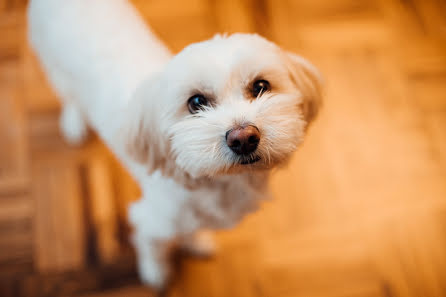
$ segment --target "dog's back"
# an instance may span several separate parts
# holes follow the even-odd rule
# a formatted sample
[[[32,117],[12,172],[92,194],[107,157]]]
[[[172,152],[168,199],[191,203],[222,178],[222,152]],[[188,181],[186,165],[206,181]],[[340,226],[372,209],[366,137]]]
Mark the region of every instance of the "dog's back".
[[[82,117],[106,142],[111,142],[120,118],[121,111],[126,105],[133,91],[141,81],[155,72],[169,59],[170,53],[147,27],[132,6],[125,0],[65,0],[31,0],[28,13],[29,29],[29,40],[36,53],[51,84],[63,103],[63,110],[67,115],[62,114],[62,129],[75,129]],[[64,131],[70,139],[70,132],[75,136],[78,131]],[[68,121],[69,126],[65,127],[63,121]]]

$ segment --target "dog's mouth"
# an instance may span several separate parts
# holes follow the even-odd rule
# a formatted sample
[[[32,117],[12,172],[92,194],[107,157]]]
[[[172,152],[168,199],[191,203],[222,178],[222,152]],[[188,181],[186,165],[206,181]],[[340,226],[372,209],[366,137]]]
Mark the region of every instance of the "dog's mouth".
[[[258,156],[252,156],[254,157],[245,158],[240,161],[240,164],[244,165],[253,164],[261,160],[262,159]]]

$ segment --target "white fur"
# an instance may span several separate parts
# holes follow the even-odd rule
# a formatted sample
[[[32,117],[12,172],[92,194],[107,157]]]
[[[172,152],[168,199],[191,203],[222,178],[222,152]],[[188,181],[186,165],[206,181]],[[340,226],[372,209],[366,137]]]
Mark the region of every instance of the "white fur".
[[[32,0],[29,9],[29,38],[52,85],[63,103],[61,127],[66,139],[72,143],[78,143],[86,137],[87,125],[96,131],[120,159],[141,186],[144,196],[129,208],[129,218],[134,227],[133,242],[137,252],[140,276],[145,283],[161,288],[168,277],[167,253],[172,242],[183,242],[187,248],[206,253],[213,248],[208,238],[193,237],[196,231],[203,228],[215,229],[232,227],[246,214],[256,209],[258,202],[268,196],[266,188],[269,170],[286,162],[302,141],[308,124],[316,114],[320,99],[319,77],[314,67],[302,58],[285,52],[275,45],[256,35],[236,34],[228,37],[218,35],[210,40],[188,46],[176,56],[172,56],[144,23],[130,4],[123,0]],[[241,159],[227,147],[224,134],[235,126],[247,124],[257,125],[261,135],[259,146],[255,154],[261,158],[259,162],[248,165],[240,165]],[[186,101],[197,92],[212,99],[213,105],[191,116]],[[272,89],[257,98],[252,98],[249,89],[255,79],[264,79],[270,82]]]
[[[87,127],[82,112],[75,104],[71,103],[65,103],[60,119],[60,126],[64,136],[67,142],[73,145],[77,145],[82,143],[86,137],[88,132]]]

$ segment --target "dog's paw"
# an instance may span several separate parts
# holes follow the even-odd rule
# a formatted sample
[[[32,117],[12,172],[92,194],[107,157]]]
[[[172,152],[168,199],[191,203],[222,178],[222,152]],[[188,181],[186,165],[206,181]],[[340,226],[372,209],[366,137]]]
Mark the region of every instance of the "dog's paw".
[[[184,251],[191,254],[195,256],[204,257],[209,257],[215,254],[217,247],[216,243],[213,236],[212,232],[208,231],[199,231],[193,235],[182,242],[181,247]]]
[[[88,130],[87,126],[80,110],[73,104],[67,104],[63,106],[62,113],[60,119],[60,126],[64,137],[67,142],[72,145],[79,145],[83,143],[87,136]]]
[[[158,291],[160,291],[164,289],[168,278],[168,274],[167,267],[161,263],[153,259],[146,258],[144,259],[138,258],[138,265],[139,275],[141,282],[150,287]]]

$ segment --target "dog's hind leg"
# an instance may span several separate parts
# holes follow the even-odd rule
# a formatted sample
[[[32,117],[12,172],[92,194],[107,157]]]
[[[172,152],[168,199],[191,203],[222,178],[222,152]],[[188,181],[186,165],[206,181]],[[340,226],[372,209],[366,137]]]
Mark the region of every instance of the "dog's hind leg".
[[[76,101],[76,96],[73,89],[74,79],[67,73],[61,70],[56,64],[42,63],[47,75],[50,83],[56,93],[62,104],[62,110],[59,122],[61,131],[65,139],[69,144],[78,145],[84,141],[88,133],[88,128],[83,114]]]
[[[60,118],[60,127],[64,137],[66,141],[70,144],[74,145],[78,145],[82,143],[85,139],[87,135],[88,131],[87,125],[80,109],[72,102],[64,102],[62,108],[62,112]]]

